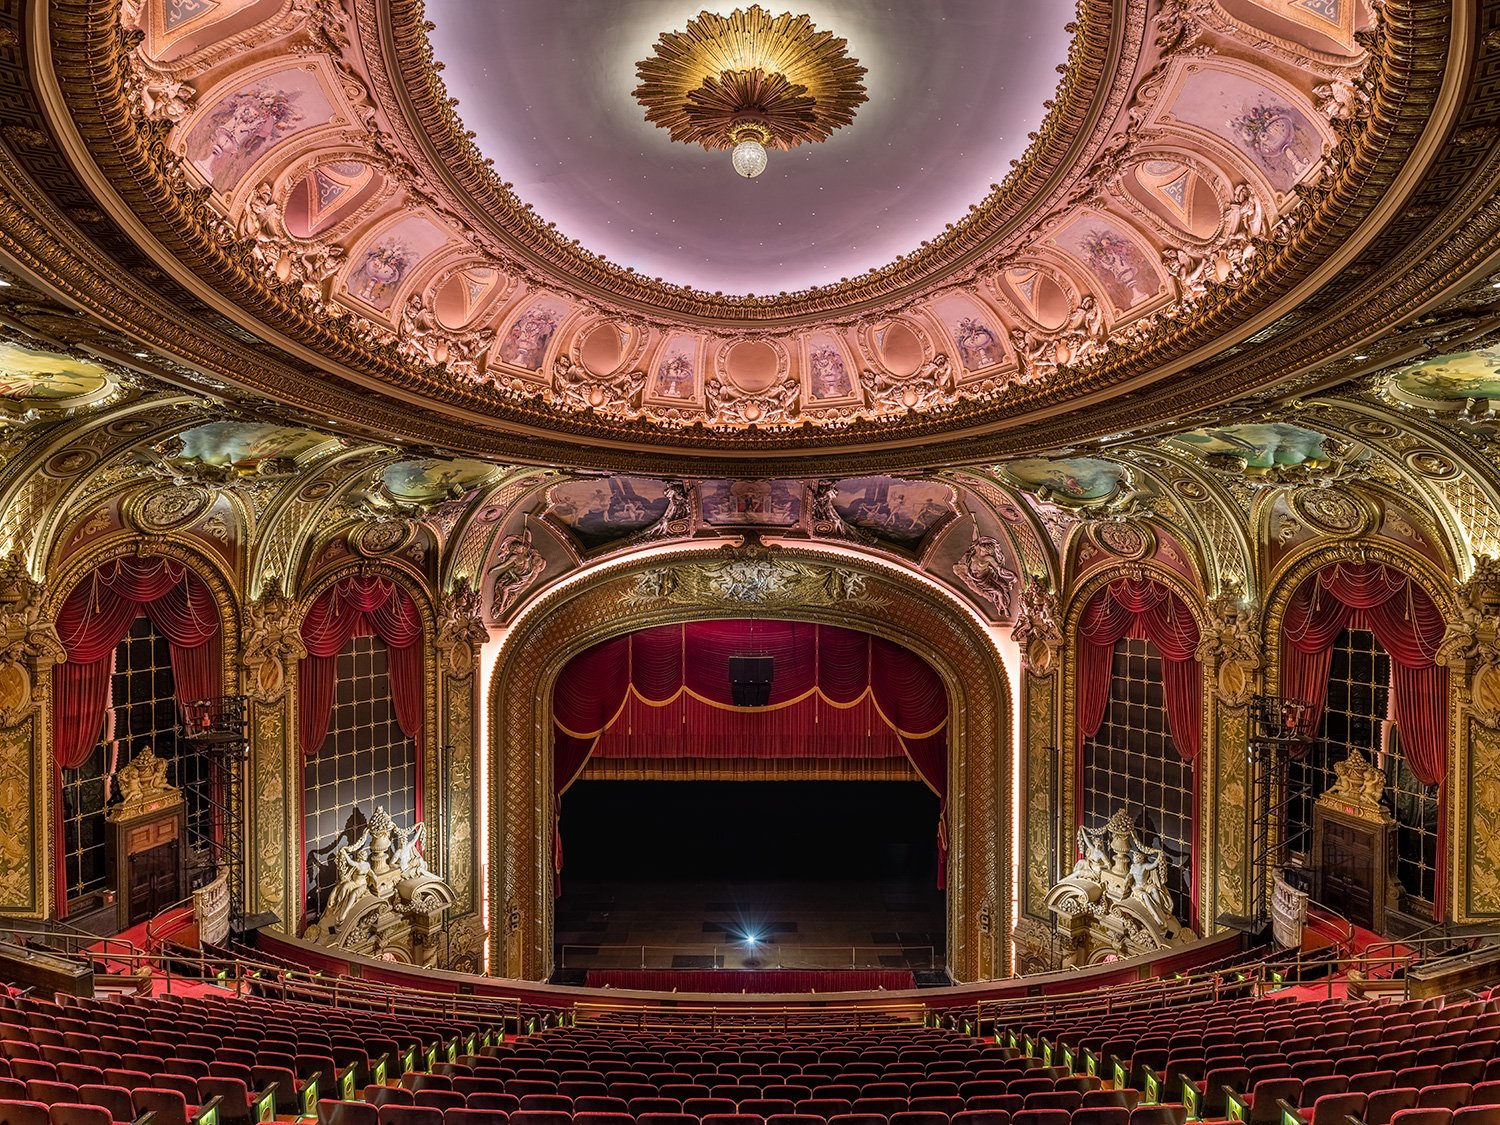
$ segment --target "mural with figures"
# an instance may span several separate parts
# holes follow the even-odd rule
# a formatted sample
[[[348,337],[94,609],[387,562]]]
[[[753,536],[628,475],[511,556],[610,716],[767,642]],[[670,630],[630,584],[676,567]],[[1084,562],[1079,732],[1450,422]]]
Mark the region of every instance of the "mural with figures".
[[[933,303],[932,308],[952,337],[959,362],[966,371],[977,371],[997,365],[1006,358],[1001,341],[999,323],[993,314],[974,301],[960,294],[950,294]]]
[[[885,476],[872,476],[839,480],[834,500],[839,516],[850,524],[877,537],[909,548],[923,541],[930,533],[957,513],[955,492],[950,486],[938,482],[910,480]]]
[[[1119,310],[1126,310],[1157,294],[1160,288],[1160,276],[1142,247],[1115,224],[1101,217],[1086,217],[1069,225],[1054,239],[1058,247],[1081,261],[1095,278],[1112,304]]]
[[[563,524],[585,549],[595,549],[639,532],[657,522],[666,512],[670,504],[666,481],[632,476],[613,476],[608,478],[571,481],[555,486],[548,494],[547,517]]]
[[[1298,425],[1280,422],[1272,422],[1202,429],[1181,433],[1168,440],[1170,445],[1195,455],[1236,458],[1243,461],[1247,470],[1266,469],[1278,466],[1318,465],[1327,459],[1324,448],[1325,435]]]
[[[1500,346],[1442,355],[1421,361],[1401,369],[1390,379],[1394,388],[1414,397],[1436,400],[1458,400],[1500,397]]]
[[[540,371],[545,360],[549,344],[569,311],[569,306],[560,299],[545,297],[531,303],[510,326],[500,343],[498,355],[501,361],[511,366],[533,372]]]
[[[60,409],[97,400],[112,391],[114,383],[106,369],[95,363],[29,347],[11,340],[0,340],[0,396],[40,408]]]
[[[798,481],[778,480],[719,480],[703,482],[699,489],[703,522],[711,525],[791,527],[799,521],[801,513],[802,483]]]
[[[1303,111],[1290,103],[1287,97],[1245,76],[1203,68],[1193,70],[1185,79],[1170,112],[1175,120],[1195,125],[1234,145],[1252,162],[1278,192],[1289,192],[1318,161],[1323,147],[1322,135]]]
[[[320,455],[340,448],[342,442],[326,434],[269,423],[214,422],[188,430],[179,436],[180,450],[177,455],[182,459],[235,470],[240,473],[262,472],[272,467],[297,468]]]
[[[1097,458],[1081,457],[1056,459],[1028,458],[1007,462],[999,467],[1000,472],[1016,486],[1044,501],[1087,503],[1104,499],[1116,492],[1125,474],[1124,466]]]
[[[819,333],[808,338],[807,344],[809,392],[815,400],[846,398],[854,393],[854,382],[850,374],[843,350],[831,334]]]
[[[672,338],[661,353],[657,362],[652,391],[657,396],[673,399],[689,399],[695,397],[696,390],[697,339],[687,336],[677,336]]]
[[[382,483],[391,496],[401,501],[418,502],[463,498],[492,479],[501,471],[495,466],[485,462],[466,459],[422,459],[398,462],[387,467],[382,474]]]
[[[281,71],[234,90],[216,102],[198,119],[187,136],[186,155],[218,191],[232,188],[257,161],[277,145],[303,131],[328,122],[334,114],[316,69],[297,67]]]
[[[411,216],[386,229],[355,253],[346,283],[346,292],[365,304],[382,311],[390,308],[404,282],[418,262],[447,241],[444,232],[423,216]]]

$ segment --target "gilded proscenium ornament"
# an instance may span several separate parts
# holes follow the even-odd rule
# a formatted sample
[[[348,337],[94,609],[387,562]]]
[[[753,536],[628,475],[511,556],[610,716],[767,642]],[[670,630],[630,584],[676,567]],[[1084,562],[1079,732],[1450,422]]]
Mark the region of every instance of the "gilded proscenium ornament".
[[[646,120],[668,131],[673,140],[719,151],[749,141],[784,150],[806,143],[820,142],[853,121],[856,108],[868,99],[862,80],[867,71],[846,54],[847,41],[815,28],[808,16],[785,13],[774,17],[756,4],[723,17],[704,10],[681,31],[661,33],[652,56],[637,63],[638,86],[633,94],[646,110]]]

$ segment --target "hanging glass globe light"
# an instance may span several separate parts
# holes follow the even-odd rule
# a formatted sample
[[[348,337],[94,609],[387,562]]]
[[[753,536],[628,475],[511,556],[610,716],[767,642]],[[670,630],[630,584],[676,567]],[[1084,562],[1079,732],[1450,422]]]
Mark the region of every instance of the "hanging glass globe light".
[[[735,171],[744,178],[753,178],[761,174],[766,168],[768,161],[766,149],[758,140],[749,139],[740,142],[733,148],[731,159]]]

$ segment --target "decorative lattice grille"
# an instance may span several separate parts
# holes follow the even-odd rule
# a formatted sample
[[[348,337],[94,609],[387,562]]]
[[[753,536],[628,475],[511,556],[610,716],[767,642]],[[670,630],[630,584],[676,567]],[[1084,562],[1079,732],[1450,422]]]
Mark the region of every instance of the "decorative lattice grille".
[[[336,879],[335,848],[358,840],[376,806],[384,807],[398,825],[408,826],[418,818],[416,807],[417,762],[415,744],[400,731],[391,699],[385,643],[374,636],[352,637],[337,658],[334,708],[328,732],[317,756],[305,765],[303,804],[307,892],[305,908],[313,919],[321,912]]]
[[[1093,738],[1084,741],[1081,754],[1080,803],[1083,824],[1090,829],[1100,828],[1122,807],[1132,816],[1146,843],[1162,847],[1168,859],[1167,883],[1177,918],[1191,923],[1191,843],[1193,836],[1193,769],[1181,758],[1172,739],[1165,712],[1161,657],[1153,644],[1143,639],[1126,638],[1116,642],[1113,657],[1110,699],[1103,722]]]

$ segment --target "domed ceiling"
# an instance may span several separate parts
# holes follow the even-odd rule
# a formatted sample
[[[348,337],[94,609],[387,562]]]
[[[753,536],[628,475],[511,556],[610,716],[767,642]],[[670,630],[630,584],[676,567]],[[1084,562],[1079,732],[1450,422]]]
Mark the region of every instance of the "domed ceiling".
[[[729,175],[728,161],[669,139],[667,132],[647,122],[633,95],[636,62],[649,56],[658,34],[683,27],[701,8],[690,0],[652,0],[624,5],[575,0],[538,4],[518,0],[434,0],[427,5],[434,54],[463,121],[519,198],[589,250],[647,276],[709,292],[768,295],[823,286],[882,267],[963,218],[1024,153],[1057,86],[1071,39],[1069,5],[1018,0],[931,0],[922,4],[846,0],[798,5],[815,25],[847,40],[847,52],[865,68],[869,100],[827,142],[773,155],[767,172],[750,182]],[[736,4],[709,9],[728,16]]]
[[[410,0],[79,0],[27,8],[0,50],[19,77],[0,136],[24,158],[0,172],[24,206],[0,216],[14,275],[93,313],[130,341],[154,376],[276,406],[282,418],[469,457],[708,478],[905,471],[1034,455],[1067,456],[1129,434],[1174,432],[1206,423],[1227,402],[1335,384],[1374,366],[1383,341],[1440,293],[1480,274],[1498,222],[1463,185],[1491,144],[1462,45],[1488,43],[1473,5],[1338,0],[1081,0],[1071,5],[968,0],[912,4],[821,1],[796,8],[858,61],[867,98],[827,140],[773,153],[760,179],[737,178],[726,154],[672,141],[634,98],[637,69],[659,40],[698,18],[698,4]]]

